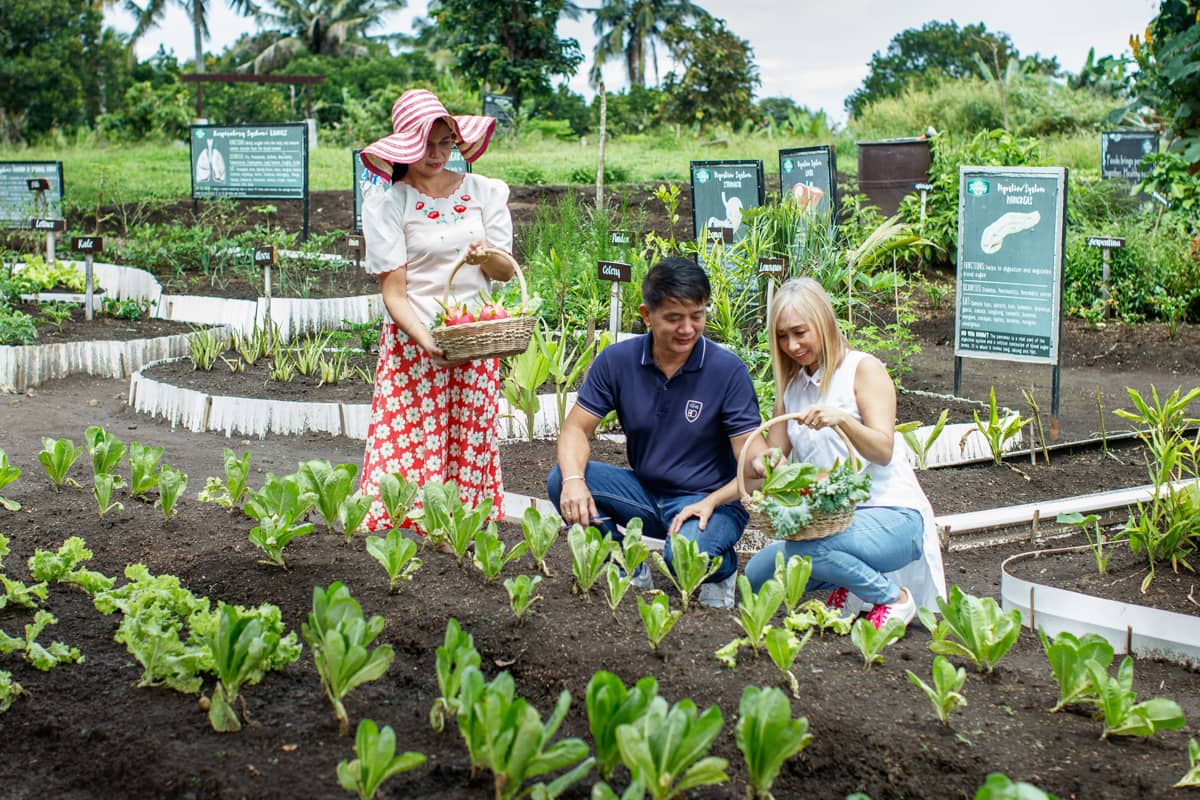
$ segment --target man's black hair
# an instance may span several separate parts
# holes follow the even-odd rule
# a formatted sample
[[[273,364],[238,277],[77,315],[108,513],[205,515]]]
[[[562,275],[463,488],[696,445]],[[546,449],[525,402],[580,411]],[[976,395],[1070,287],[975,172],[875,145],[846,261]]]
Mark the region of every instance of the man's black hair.
[[[711,295],[711,285],[705,272],[695,261],[681,257],[669,257],[658,262],[649,271],[643,281],[642,286],[643,303],[652,311],[668,299],[673,299],[706,305]]]

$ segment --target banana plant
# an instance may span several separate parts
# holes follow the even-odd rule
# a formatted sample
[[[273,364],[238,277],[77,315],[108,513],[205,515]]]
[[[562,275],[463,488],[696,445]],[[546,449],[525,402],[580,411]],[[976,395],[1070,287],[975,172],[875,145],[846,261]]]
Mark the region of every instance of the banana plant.
[[[643,677],[628,689],[617,675],[601,670],[594,674],[588,684],[585,697],[589,728],[595,748],[597,769],[604,780],[609,780],[621,759],[617,736],[617,729],[623,725],[636,723],[648,710],[651,702],[657,695],[657,680],[652,676]]]
[[[158,486],[159,477],[155,472],[158,468],[164,451],[164,447],[147,447],[136,441],[131,443],[129,447],[130,479],[130,496],[137,498],[144,498],[148,492]]]
[[[912,421],[896,425],[895,428],[896,432],[901,434],[903,440],[913,453],[917,461],[918,469],[923,471],[928,469],[928,453],[943,431],[948,420],[949,410],[943,408],[938,419],[923,442],[919,440],[916,433],[922,426],[921,421]]]
[[[786,695],[776,687],[761,688],[745,686],[739,704],[739,717],[735,727],[735,741],[746,762],[750,785],[750,795],[761,800],[775,800],[770,790],[780,771],[784,762],[807,747],[813,740],[806,717],[792,718],[791,704]]]
[[[526,552],[528,545],[523,540],[508,550],[500,537],[494,522],[489,522],[486,528],[477,532],[474,540],[473,553],[473,564],[483,575],[486,583],[491,583],[501,574],[506,564],[520,557]]]
[[[435,700],[430,712],[431,728],[440,733],[444,728],[446,716],[456,716],[461,708],[462,678],[468,668],[478,668],[482,660],[470,634],[463,631],[455,618],[450,618],[447,625],[443,645],[436,649],[435,674],[441,695]]]
[[[378,492],[380,501],[387,513],[393,527],[400,527],[409,514],[419,491],[418,485],[414,482],[410,482],[403,473],[390,473],[383,476],[379,481]]]
[[[391,529],[386,537],[368,536],[366,540],[366,551],[386,570],[389,580],[389,593],[396,593],[400,582],[410,582],[423,564],[422,560],[416,557],[418,549],[416,542],[397,529]]]
[[[903,637],[905,630],[905,626],[899,619],[888,619],[883,626],[876,628],[872,622],[865,618],[859,618],[854,623],[850,632],[851,641],[858,649],[864,658],[864,669],[868,668],[874,663],[883,663],[882,649]]]
[[[533,604],[544,599],[542,595],[535,594],[537,586],[542,582],[542,576],[519,575],[514,579],[505,579],[503,584],[509,599],[510,606],[518,622],[522,621],[529,612]]]
[[[573,589],[583,593],[590,602],[590,590],[602,573],[615,546],[609,534],[602,534],[594,527],[584,528],[576,523],[567,533],[567,540],[572,559],[572,570],[576,581]]]
[[[531,505],[525,509],[522,518],[522,528],[524,537],[528,547],[528,551],[543,574],[549,577],[550,573],[545,561],[550,549],[559,536],[562,526],[562,519],[554,514],[542,514],[535,506]]]
[[[618,752],[634,781],[639,781],[654,800],[668,800],[698,787],[717,785],[728,781],[727,759],[707,755],[723,726],[723,715],[717,706],[709,707],[700,715],[694,702],[685,698],[669,708],[665,699],[655,696],[645,713],[634,722],[617,727]]]
[[[396,742],[393,728],[385,725],[381,732],[372,719],[362,719],[356,731],[355,759],[337,764],[337,776],[339,784],[343,789],[357,793],[359,800],[373,800],[383,782],[396,775],[413,769],[425,763],[426,758],[423,754],[412,752],[395,755]]]
[[[42,437],[43,449],[37,454],[39,460],[56,490],[61,488],[68,483],[78,488],[80,484],[69,477],[69,472],[73,466],[84,452],[84,448],[76,446],[70,439],[64,438],[54,439],[50,437]]]
[[[810,557],[795,555],[785,560],[784,554],[781,550],[776,553],[774,579],[779,582],[784,591],[783,600],[787,615],[791,615],[795,613],[806,591],[811,576],[812,564]]]
[[[1125,656],[1115,677],[1110,676],[1105,668],[1094,662],[1088,662],[1087,666],[1098,698],[1097,703],[1103,723],[1103,728],[1100,738],[1105,740],[1110,736],[1133,736],[1148,737],[1161,730],[1174,730],[1184,727],[1186,720],[1180,707],[1174,700],[1158,697],[1138,703],[1132,687],[1134,667],[1132,656]]]
[[[1057,702],[1049,711],[1053,713],[1061,710],[1071,703],[1096,702],[1097,697],[1088,663],[1093,662],[1106,671],[1114,659],[1114,648],[1104,637],[1094,633],[1088,633],[1080,637],[1065,631],[1059,633],[1052,641],[1042,628],[1038,632],[1053,675],[1059,687],[1059,697]]]
[[[536,391],[550,377],[551,363],[546,351],[545,342],[539,325],[535,330],[532,344],[522,353],[507,359],[508,370],[503,383],[503,393],[511,408],[520,410],[524,414],[528,441],[535,441],[535,420],[540,407],[540,399]]]
[[[660,592],[656,592],[652,600],[648,602],[641,596],[637,596],[638,610],[653,652],[657,654],[660,643],[683,615],[683,611],[670,608],[669,598]]]
[[[945,656],[938,655],[933,659],[932,674],[933,686],[928,685],[911,670],[906,670],[906,674],[911,682],[925,694],[932,704],[938,719],[944,725],[949,725],[949,715],[959,707],[967,704],[966,698],[960,693],[965,682],[966,674],[965,668],[961,667],[955,668]]]
[[[937,598],[937,604],[943,619],[937,620],[933,612],[926,608],[919,609],[918,614],[923,625],[930,631],[932,638],[929,647],[932,652],[945,655],[966,657],[980,670],[991,672],[997,662],[1008,652],[1019,637],[1021,626],[1021,613],[1015,609],[1005,615],[992,597],[979,598],[965,593],[956,585],[951,587],[947,599]]]
[[[2,450],[0,450],[0,489],[16,481],[22,473],[21,469],[9,463],[7,454]],[[0,506],[9,511],[15,512],[20,510],[21,504],[15,500],[0,495]]]
[[[717,572],[722,564],[721,560],[711,558],[709,554],[702,552],[696,542],[676,535],[671,541],[672,553],[672,564],[668,565],[664,557],[656,551],[652,552],[651,556],[660,572],[666,576],[677,589],[681,598],[682,611],[687,613],[690,598],[705,580]]]

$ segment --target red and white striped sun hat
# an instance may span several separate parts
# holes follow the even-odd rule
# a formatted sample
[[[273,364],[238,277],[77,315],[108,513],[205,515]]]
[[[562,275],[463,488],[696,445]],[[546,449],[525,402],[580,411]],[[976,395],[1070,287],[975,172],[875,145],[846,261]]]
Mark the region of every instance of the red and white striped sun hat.
[[[378,140],[361,151],[361,158],[365,167],[386,180],[392,180],[392,164],[412,164],[424,159],[431,125],[442,118],[450,127],[458,148],[466,161],[473,162],[485,152],[497,122],[493,117],[474,115],[451,115],[433,92],[421,88],[405,91],[393,105],[392,114],[393,134]]]

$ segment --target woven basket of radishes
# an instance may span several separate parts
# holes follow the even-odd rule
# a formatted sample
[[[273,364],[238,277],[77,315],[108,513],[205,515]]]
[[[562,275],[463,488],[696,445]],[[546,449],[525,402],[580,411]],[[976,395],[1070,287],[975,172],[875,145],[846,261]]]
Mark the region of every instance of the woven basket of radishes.
[[[508,309],[488,296],[474,314],[464,303],[451,302],[449,292],[455,275],[466,262],[465,257],[455,265],[448,278],[442,300],[443,312],[441,322],[431,330],[435,343],[443,350],[445,360],[455,361],[502,357],[519,354],[528,348],[537,319],[527,311],[528,301],[527,287],[521,268],[516,264],[514,273],[519,285],[521,300],[518,309]]]

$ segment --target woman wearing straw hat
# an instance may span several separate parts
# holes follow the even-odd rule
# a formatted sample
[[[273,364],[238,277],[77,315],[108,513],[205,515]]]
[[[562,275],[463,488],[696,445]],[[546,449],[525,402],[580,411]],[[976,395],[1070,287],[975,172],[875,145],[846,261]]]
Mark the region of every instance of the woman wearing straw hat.
[[[392,184],[363,198],[362,220],[366,249],[365,269],[376,276],[389,317],[382,326],[379,358],[360,489],[375,496],[382,476],[399,471],[419,486],[431,481],[456,481],[463,501],[472,506],[491,498],[495,520],[501,516],[503,493],[495,428],[500,388],[498,358],[449,363],[430,333],[452,268],[462,258],[480,269],[459,269],[449,293],[459,300],[473,299],[488,289],[490,281],[511,279],[516,265],[512,255],[512,222],[507,206],[509,190],[503,182],[474,174],[460,174],[444,169],[455,144],[469,163],[485,152],[497,121],[491,117],[450,114],[432,92],[418,89],[405,92],[392,107],[393,134],[378,140],[360,152],[364,167]],[[364,525],[370,530],[385,529],[393,524],[377,500]]]

